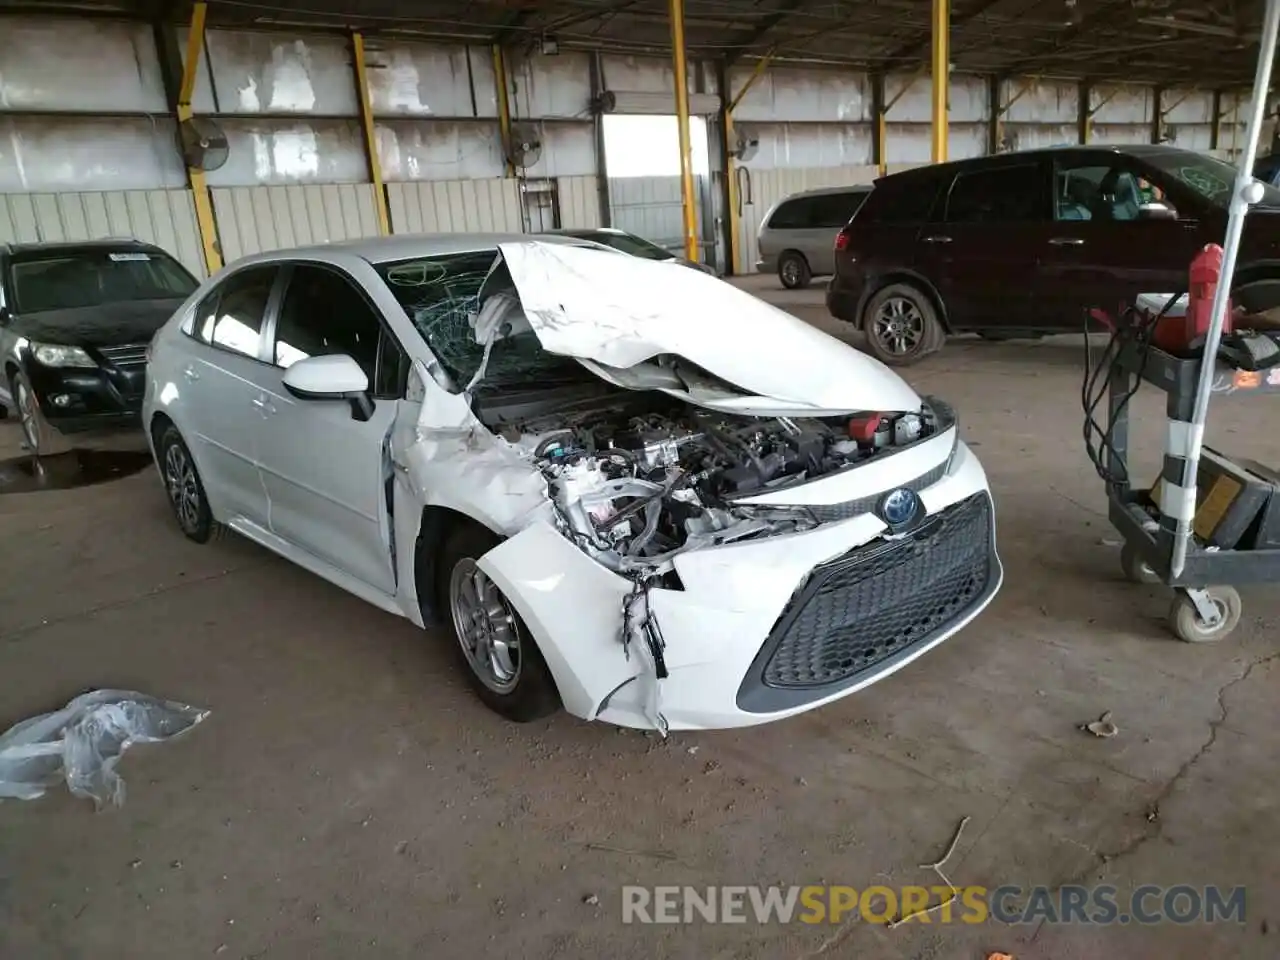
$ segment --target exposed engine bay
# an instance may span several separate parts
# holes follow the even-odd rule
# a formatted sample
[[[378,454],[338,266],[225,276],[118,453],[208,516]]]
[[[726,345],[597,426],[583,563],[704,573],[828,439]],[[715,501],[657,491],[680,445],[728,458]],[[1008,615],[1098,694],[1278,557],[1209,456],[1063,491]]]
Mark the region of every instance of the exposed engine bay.
[[[807,507],[742,503],[742,499],[796,485],[846,469],[929,438],[953,425],[949,411],[935,411],[926,403],[919,412],[871,413],[819,418],[763,417],[727,414],[696,407],[652,391],[610,391],[605,395],[557,407],[546,414],[526,408],[481,418],[531,456],[546,479],[561,532],[601,564],[617,572],[646,578],[663,573],[674,555],[685,550],[811,528],[820,522]]]

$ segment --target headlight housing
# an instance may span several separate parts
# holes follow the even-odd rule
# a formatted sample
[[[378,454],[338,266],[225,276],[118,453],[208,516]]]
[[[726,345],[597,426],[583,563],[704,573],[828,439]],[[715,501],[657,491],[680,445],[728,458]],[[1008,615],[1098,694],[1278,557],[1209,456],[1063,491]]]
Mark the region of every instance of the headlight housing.
[[[72,346],[36,343],[32,342],[30,346],[34,357],[41,365],[58,368],[98,368],[98,363],[80,347]]]

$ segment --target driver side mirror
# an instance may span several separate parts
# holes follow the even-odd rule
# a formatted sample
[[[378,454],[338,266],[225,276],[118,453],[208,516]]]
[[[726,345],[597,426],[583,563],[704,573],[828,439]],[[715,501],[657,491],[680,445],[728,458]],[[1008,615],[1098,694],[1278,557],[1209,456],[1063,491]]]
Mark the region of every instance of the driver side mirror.
[[[1140,204],[1138,211],[1138,220],[1177,220],[1177,213],[1171,205],[1162,200],[1153,200]]]
[[[368,378],[362,368],[348,355],[339,354],[310,357],[297,361],[286,370],[282,379],[284,387],[294,396],[302,400],[346,400],[350,402],[353,418],[360,421],[368,421],[374,411],[374,404],[368,393]]]

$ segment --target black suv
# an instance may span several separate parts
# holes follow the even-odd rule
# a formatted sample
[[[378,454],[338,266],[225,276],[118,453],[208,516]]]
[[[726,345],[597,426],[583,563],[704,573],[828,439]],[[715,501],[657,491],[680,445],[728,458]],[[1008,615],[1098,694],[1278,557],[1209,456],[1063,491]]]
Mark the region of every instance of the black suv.
[[[107,240],[79,243],[0,245],[0,407],[19,416],[27,449],[38,456],[138,428],[145,385],[146,352],[152,336],[199,284],[193,276],[162,249],[136,240]]]

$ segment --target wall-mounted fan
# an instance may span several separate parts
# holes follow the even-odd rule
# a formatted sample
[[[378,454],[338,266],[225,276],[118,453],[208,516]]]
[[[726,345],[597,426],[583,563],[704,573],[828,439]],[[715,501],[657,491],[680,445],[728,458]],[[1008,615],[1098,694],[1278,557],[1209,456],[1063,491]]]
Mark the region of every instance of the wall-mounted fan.
[[[214,121],[203,117],[193,117],[179,123],[179,136],[180,148],[185,161],[189,167],[203,171],[213,171],[223,166],[227,160],[229,152],[228,141],[223,131]]]
[[[526,169],[535,165],[540,157],[542,146],[542,132],[537,124],[516,122],[511,125],[508,149],[508,161],[518,169]]]
[[[732,152],[734,158],[740,162],[746,162],[752,159],[759,149],[759,136],[753,128],[747,127],[734,127],[735,142]]]

